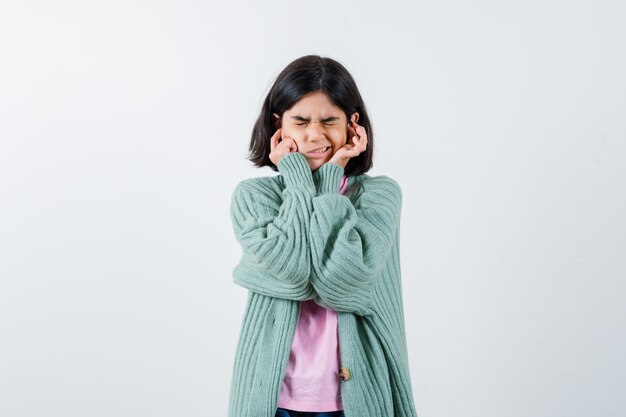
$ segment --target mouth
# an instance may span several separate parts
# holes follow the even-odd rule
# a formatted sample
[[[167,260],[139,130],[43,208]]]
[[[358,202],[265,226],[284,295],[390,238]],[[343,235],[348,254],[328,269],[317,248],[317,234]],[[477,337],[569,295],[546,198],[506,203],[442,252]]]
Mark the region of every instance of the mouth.
[[[327,147],[319,148],[313,151],[309,151],[307,154],[313,157],[322,157],[326,156],[329,152],[330,150],[330,146],[325,146]]]

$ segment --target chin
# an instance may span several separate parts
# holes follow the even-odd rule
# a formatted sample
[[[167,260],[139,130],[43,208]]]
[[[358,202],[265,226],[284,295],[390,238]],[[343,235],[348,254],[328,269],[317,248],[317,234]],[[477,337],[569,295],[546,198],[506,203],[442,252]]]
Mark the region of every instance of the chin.
[[[327,163],[331,158],[330,157],[326,157],[328,158],[324,160],[318,159],[312,159],[308,160],[309,165],[312,171],[314,171],[321,167],[323,165]]]

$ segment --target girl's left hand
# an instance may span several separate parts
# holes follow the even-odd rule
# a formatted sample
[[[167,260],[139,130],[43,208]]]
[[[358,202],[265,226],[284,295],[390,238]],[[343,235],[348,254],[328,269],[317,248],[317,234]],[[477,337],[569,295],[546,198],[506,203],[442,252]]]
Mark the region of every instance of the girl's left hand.
[[[348,128],[348,143],[338,149],[327,163],[334,163],[340,165],[345,169],[349,159],[357,156],[367,149],[367,136],[365,128],[351,121],[351,124]],[[350,143],[350,138],[352,138],[352,143]],[[356,129],[352,127],[356,125]]]

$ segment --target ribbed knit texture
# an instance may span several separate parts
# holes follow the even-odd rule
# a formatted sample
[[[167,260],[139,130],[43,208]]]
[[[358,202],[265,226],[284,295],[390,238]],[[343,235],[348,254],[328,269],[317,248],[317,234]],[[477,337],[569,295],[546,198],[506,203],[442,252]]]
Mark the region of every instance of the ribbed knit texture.
[[[350,369],[351,378],[341,382],[342,398],[346,417],[416,417],[407,356],[399,252],[399,233],[402,193],[397,182],[386,176],[372,177],[366,174],[352,177],[346,195],[338,193],[344,168],[328,162],[312,173],[304,155],[295,152],[282,157],[278,165],[280,175],[242,180],[232,193],[231,216],[234,231],[243,251],[242,258],[233,271],[233,281],[249,290],[234,363],[230,387],[229,417],[274,417],[279,393],[299,315],[299,301],[313,299],[320,305],[337,311],[341,366]]]

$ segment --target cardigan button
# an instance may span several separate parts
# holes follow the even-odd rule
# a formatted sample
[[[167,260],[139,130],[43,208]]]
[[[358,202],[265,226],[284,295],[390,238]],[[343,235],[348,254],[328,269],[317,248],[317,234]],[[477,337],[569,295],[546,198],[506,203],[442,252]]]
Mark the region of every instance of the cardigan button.
[[[350,379],[350,373],[349,369],[345,367],[341,367],[339,373],[339,377],[341,380],[346,381]]]

